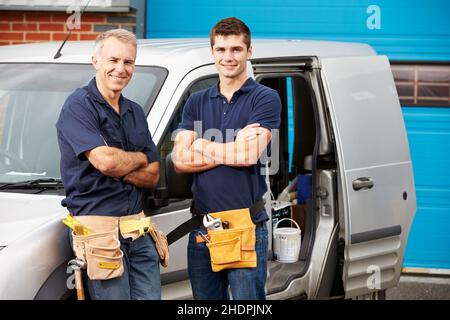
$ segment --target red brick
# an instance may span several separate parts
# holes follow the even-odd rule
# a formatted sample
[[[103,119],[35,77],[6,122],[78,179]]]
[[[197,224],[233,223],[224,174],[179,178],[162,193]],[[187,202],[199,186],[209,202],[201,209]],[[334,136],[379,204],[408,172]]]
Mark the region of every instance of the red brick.
[[[27,41],[13,41],[12,43],[13,45],[20,44],[24,44],[31,43],[33,42]]]
[[[12,30],[23,31],[36,31],[37,29],[37,24],[35,23],[13,23],[12,26]]]
[[[81,23],[79,28],[78,28],[73,29],[73,31],[84,32],[90,32],[94,29],[93,28],[92,24],[88,23]],[[65,30],[68,31],[70,30],[65,25]]]
[[[98,23],[106,23],[106,15],[103,13],[84,13],[84,14],[80,16],[80,19],[81,23],[89,22]],[[71,16],[75,13],[67,14],[60,14],[54,13],[51,18],[51,21],[56,22],[66,22],[68,18],[71,18],[71,21],[74,22],[76,21],[75,17]]]
[[[4,33],[0,33],[0,40],[23,40],[23,35],[25,34],[18,32],[2,32]]]
[[[62,41],[66,38],[68,33],[53,33],[52,36],[52,40],[57,41]],[[72,40],[77,41],[78,39],[78,34],[76,33],[72,33],[69,38],[68,40]]]
[[[80,19],[82,24],[87,22],[100,23],[106,23],[106,15],[102,14],[94,14],[90,13],[92,14],[83,14]]]
[[[42,31],[64,31],[64,24],[60,23],[40,23],[39,26],[39,30]]]
[[[95,40],[98,34],[80,34],[80,40]]]
[[[50,39],[50,33],[27,33],[25,38],[27,39],[25,40],[38,40],[49,41]]]
[[[32,13],[27,13],[26,16],[26,21],[43,22],[49,22],[51,19],[51,15],[50,13],[46,14]]]
[[[72,14],[65,14],[53,13],[51,16],[51,21],[54,22],[64,22],[64,24],[67,20],[71,15]]]
[[[0,23],[0,30],[3,31],[10,31],[11,27],[9,23]]]
[[[10,45],[10,42],[8,41],[0,41],[0,46]]]
[[[4,22],[11,21],[16,21],[16,22],[20,21],[24,21],[24,14],[20,12],[2,11],[0,13],[0,21]]]

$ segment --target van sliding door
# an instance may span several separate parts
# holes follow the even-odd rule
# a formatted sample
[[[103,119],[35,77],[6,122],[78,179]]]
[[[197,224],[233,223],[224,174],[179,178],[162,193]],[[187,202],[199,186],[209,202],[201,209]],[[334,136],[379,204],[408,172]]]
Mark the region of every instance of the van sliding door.
[[[341,226],[341,236],[345,241],[343,280],[346,297],[352,297],[395,286],[399,280],[407,238],[412,220],[416,210],[416,198],[408,143],[399,102],[388,59],[384,56],[332,58],[322,60],[322,76],[325,81],[325,89],[335,138],[339,175],[338,188],[340,196],[339,207]]]

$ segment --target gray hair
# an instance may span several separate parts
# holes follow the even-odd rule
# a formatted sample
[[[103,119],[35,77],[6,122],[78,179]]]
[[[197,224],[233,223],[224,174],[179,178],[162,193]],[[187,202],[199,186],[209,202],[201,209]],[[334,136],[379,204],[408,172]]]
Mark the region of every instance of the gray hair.
[[[123,29],[112,29],[98,35],[95,42],[94,55],[97,57],[99,57],[105,40],[111,37],[113,37],[123,42],[128,43],[133,45],[136,50],[137,48],[136,36],[131,32],[127,30]]]

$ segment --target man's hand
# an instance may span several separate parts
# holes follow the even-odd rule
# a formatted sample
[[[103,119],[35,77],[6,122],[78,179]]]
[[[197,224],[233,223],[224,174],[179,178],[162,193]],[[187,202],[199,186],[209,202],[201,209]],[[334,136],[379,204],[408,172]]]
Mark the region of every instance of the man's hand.
[[[196,154],[200,154],[207,158],[209,158],[216,163],[231,166],[241,167],[242,166],[250,166],[256,164],[263,152],[266,148],[271,139],[271,134],[269,130],[260,126],[258,123],[248,125],[238,132],[236,139],[234,142],[223,143],[213,142],[203,139],[196,139],[191,145],[190,150]]]
[[[249,141],[255,139],[257,139],[259,135],[260,136],[266,134],[266,129],[261,127],[259,123],[254,123],[248,125],[239,131],[236,137],[235,141]]]
[[[117,148],[106,146],[100,146],[84,153],[89,162],[98,170],[105,175],[115,178],[120,178],[140,168],[146,167],[148,164],[147,156],[141,152],[127,152]]]
[[[200,153],[193,150],[191,146],[195,143],[200,145],[201,141],[195,142],[202,139],[196,139],[197,135],[194,131],[184,130],[177,133],[175,140],[175,144],[172,153],[172,158],[176,172],[181,173],[189,173],[200,172],[211,169],[219,165],[219,164],[214,162],[209,158]],[[195,148],[200,148],[196,144]]]
[[[199,139],[196,139],[192,144],[190,148],[190,151],[197,153],[201,156],[201,155],[211,142],[205,139],[201,139],[203,138]]]
[[[139,188],[154,188],[157,184],[159,180],[160,176],[160,165],[159,161],[149,163],[146,167],[138,169],[124,176],[122,180],[125,183],[131,184]]]

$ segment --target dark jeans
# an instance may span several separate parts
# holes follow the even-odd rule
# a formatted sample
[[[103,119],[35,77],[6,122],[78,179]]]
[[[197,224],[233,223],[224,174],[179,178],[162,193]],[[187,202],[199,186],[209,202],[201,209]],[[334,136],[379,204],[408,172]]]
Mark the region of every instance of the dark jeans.
[[[204,243],[196,243],[195,238],[199,231],[191,232],[189,236],[188,249],[188,268],[194,299],[199,300],[229,300],[228,287],[230,287],[233,300],[265,300],[265,286],[267,274],[268,231],[265,223],[263,226],[256,227],[256,239],[257,267],[253,268],[228,269],[218,272],[213,272],[211,266],[209,250]]]
[[[83,271],[84,283],[87,287],[89,295],[93,300],[142,300],[146,299],[151,300],[161,299],[161,289],[159,259],[154,243],[151,237],[147,234],[133,241],[130,239],[123,239],[119,232],[121,248],[124,254],[123,258],[124,272],[121,277],[115,278],[108,280],[91,280],[87,277],[87,273]],[[70,234],[69,238],[72,246],[72,238]]]

